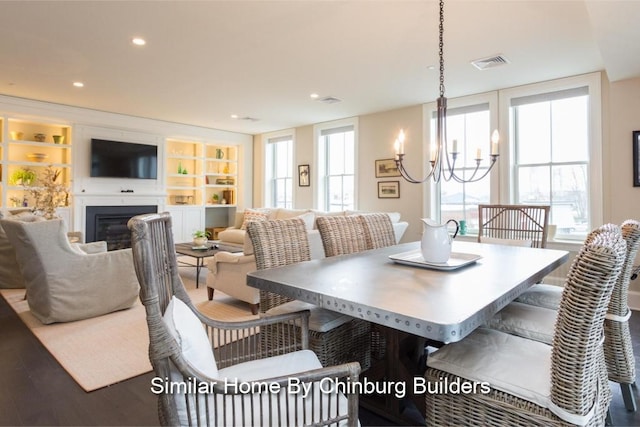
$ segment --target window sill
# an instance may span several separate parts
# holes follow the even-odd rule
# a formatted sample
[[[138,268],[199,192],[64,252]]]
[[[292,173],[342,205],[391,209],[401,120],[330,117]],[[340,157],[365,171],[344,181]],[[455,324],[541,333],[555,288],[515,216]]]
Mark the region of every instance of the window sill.
[[[547,248],[549,249],[564,250],[572,252],[576,252],[579,250],[583,243],[582,241],[560,240],[547,241]],[[467,242],[477,242],[477,235],[468,234],[466,235],[460,235],[456,236],[456,240]]]

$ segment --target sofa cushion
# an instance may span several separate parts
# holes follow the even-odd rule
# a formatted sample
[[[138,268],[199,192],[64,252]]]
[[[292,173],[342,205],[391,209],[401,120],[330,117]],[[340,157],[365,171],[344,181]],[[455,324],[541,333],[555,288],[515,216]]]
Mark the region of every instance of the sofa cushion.
[[[242,230],[246,230],[246,226],[248,222],[255,221],[265,221],[269,219],[269,215],[267,213],[255,210],[246,209],[244,213],[244,219],[241,228]]]

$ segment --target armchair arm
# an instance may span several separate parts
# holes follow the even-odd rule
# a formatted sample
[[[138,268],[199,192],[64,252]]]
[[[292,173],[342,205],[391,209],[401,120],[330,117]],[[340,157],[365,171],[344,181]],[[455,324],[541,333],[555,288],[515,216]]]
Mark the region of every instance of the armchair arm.
[[[78,249],[86,254],[90,254],[107,252],[107,241],[97,241],[99,242],[81,243],[72,243],[71,245]]]
[[[224,251],[220,251],[213,256],[211,260],[209,260],[207,265],[212,274],[217,274],[217,263],[238,264],[244,264],[248,263],[255,262],[255,255],[245,255],[242,253],[232,253]]]

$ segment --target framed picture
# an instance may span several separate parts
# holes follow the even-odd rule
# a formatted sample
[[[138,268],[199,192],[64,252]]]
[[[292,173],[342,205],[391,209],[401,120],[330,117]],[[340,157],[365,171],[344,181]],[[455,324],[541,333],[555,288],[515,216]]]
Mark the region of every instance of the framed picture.
[[[298,166],[299,176],[299,186],[305,187],[306,186],[310,186],[310,172],[309,168],[310,168],[308,164],[304,164],[306,165],[300,165]]]
[[[640,187],[640,131],[633,131],[633,175],[633,187]]]
[[[398,181],[379,181],[378,184],[378,198],[400,198],[400,190],[399,186],[400,182]]]
[[[400,173],[397,167],[394,159],[380,159],[375,161],[375,174],[376,178],[395,177],[400,176]]]

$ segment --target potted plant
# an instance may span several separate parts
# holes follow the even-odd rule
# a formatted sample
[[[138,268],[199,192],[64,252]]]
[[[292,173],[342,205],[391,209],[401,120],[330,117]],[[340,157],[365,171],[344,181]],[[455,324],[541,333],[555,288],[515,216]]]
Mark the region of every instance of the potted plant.
[[[218,204],[219,202],[219,196],[216,192],[216,194],[213,194],[212,198],[213,204]]]
[[[26,168],[21,168],[14,171],[11,175],[9,179],[10,184],[15,185],[20,185],[29,186],[33,184],[37,177],[36,173],[32,169]]]
[[[207,243],[209,238],[211,237],[211,233],[209,231],[197,230],[192,234],[193,238],[193,241],[194,245],[199,246],[203,246]]]

